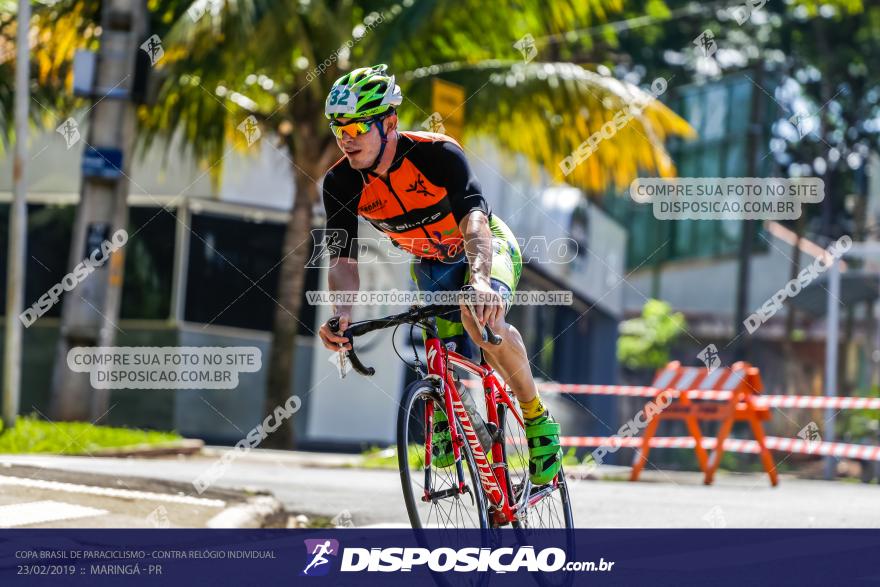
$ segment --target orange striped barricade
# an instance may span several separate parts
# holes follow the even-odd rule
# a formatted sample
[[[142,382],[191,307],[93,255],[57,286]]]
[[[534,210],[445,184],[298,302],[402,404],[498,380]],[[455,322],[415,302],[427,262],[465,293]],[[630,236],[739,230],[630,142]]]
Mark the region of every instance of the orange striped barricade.
[[[762,463],[774,487],[778,484],[776,467],[768,448],[762,422],[770,419],[769,407],[758,403],[756,397],[763,387],[758,369],[745,362],[737,362],[729,368],[682,367],[676,360],[657,372],[652,386],[656,392],[654,400],[646,405],[645,413],[650,414],[649,410],[657,411],[657,405],[669,404],[648,422],[634,458],[630,481],[636,481],[647,462],[653,439],[662,420],[683,420],[693,440],[693,445],[700,469],[704,474],[704,484],[711,484],[724,452],[725,443],[735,421],[747,421],[751,427]],[[707,454],[700,425],[700,421],[719,421],[720,425],[712,455]]]

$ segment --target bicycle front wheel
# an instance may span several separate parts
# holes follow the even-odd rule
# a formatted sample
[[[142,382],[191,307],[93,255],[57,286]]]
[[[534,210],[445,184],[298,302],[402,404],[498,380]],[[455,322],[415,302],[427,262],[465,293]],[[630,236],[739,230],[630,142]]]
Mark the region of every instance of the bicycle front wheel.
[[[459,480],[455,463],[437,467],[437,452],[432,442],[427,441],[432,425],[431,412],[446,414],[449,423],[458,427],[459,434],[463,435],[457,420],[446,413],[444,403],[436,388],[430,382],[420,381],[415,383],[405,395],[400,407],[398,419],[398,439],[397,446],[401,480],[408,514],[413,528],[474,529],[484,529],[489,527],[486,500],[469,446],[465,443],[461,448],[466,492],[458,493]],[[429,466],[426,456],[434,451]]]

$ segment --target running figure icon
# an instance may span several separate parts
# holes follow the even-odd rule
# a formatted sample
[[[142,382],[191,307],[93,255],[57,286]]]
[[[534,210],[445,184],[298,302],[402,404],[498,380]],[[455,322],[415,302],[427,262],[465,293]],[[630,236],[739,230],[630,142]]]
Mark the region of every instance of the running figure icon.
[[[335,540],[328,540],[322,541],[307,541],[313,543],[313,547],[309,553],[314,557],[311,560],[303,570],[302,575],[308,575],[310,570],[314,569],[329,562],[327,555],[332,555],[334,556],[338,554],[337,550],[338,546],[332,544]],[[326,572],[324,568],[322,574]]]

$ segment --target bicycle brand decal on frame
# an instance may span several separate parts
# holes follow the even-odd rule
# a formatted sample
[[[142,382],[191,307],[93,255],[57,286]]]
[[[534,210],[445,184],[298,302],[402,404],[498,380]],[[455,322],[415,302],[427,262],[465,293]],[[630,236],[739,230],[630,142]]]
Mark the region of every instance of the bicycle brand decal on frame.
[[[456,414],[470,446],[482,485],[489,495],[491,501],[498,506],[504,505],[505,497],[498,485],[494,474],[482,448],[478,437],[470,421],[470,417],[467,413],[461,401],[457,399],[453,399],[453,408]]]

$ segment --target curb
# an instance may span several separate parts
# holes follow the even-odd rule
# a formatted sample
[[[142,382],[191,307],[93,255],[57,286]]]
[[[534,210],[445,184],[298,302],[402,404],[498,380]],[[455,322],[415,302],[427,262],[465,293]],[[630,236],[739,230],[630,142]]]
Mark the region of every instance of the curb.
[[[238,458],[243,459],[249,459],[254,461],[269,462],[283,461],[292,465],[311,468],[322,468],[326,469],[359,467],[363,460],[361,455],[334,453],[323,453],[304,451],[295,451],[255,448],[248,451]],[[200,453],[207,457],[221,458],[225,453],[235,450],[235,447],[206,445]]]
[[[248,499],[245,503],[234,505],[223,510],[208,521],[205,527],[215,529],[256,528],[261,528],[273,525],[282,521],[284,516],[284,507],[275,497],[262,495]]]
[[[99,449],[91,452],[88,456],[99,457],[156,457],[178,455],[191,455],[200,453],[205,443],[199,439],[183,439],[183,440],[159,444],[147,444],[135,445],[124,447]]]

